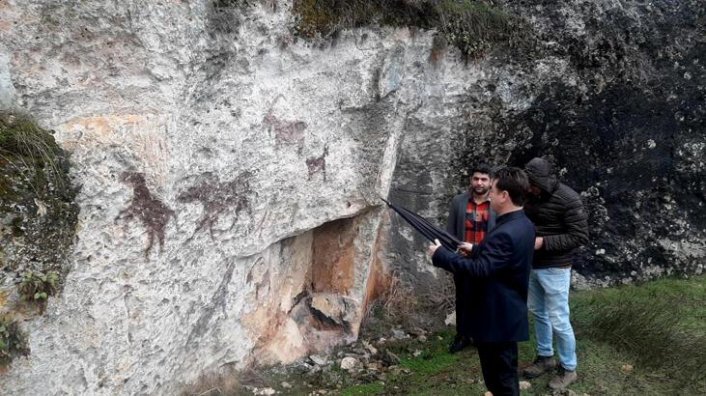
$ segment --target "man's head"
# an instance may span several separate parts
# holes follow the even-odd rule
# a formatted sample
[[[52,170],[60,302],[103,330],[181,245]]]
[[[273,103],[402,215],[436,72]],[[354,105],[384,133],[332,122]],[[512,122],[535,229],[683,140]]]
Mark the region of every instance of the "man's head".
[[[525,171],[529,179],[530,185],[529,192],[533,195],[540,195],[542,191],[552,191],[552,190],[557,182],[556,176],[554,175],[552,166],[548,161],[542,158],[536,157],[529,161],[525,166]]]
[[[527,176],[523,170],[513,167],[505,167],[498,170],[493,173],[491,186],[489,195],[491,202],[491,208],[501,215],[508,212],[521,208],[524,204],[525,200],[525,195],[529,189],[529,181]]]
[[[491,171],[490,166],[483,164],[477,166],[472,169],[471,178],[471,190],[474,195],[479,196],[485,196],[488,192],[490,188],[490,177]]]

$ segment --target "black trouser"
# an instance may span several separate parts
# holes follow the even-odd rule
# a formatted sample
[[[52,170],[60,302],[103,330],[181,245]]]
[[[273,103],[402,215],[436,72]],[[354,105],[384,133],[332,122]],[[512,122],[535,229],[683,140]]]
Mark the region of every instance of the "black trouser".
[[[469,294],[467,282],[464,275],[454,274],[453,276],[455,287],[455,293],[456,323],[457,335],[467,337],[469,336],[468,321],[468,302]]]
[[[517,368],[518,364],[518,351],[517,342],[503,342],[499,343],[477,343],[477,348],[483,374],[484,380],[489,391],[495,396],[514,396],[519,395],[519,381]]]

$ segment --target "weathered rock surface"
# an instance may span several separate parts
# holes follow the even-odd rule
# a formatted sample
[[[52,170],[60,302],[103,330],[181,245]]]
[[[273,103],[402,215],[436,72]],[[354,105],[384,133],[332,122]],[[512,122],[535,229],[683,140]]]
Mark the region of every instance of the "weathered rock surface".
[[[502,52],[468,65],[463,87],[456,87],[457,96],[445,95],[427,99],[426,105],[407,119],[391,190],[392,199],[445,225],[449,199],[468,184],[467,168],[478,162],[522,166],[534,156],[544,156],[552,160],[563,181],[581,193],[588,208],[591,240],[575,260],[574,284],[578,287],[615,284],[653,278],[661,275],[703,273],[706,256],[706,165],[703,151],[706,146],[705,104],[706,72],[703,62],[706,49],[706,9],[702,2],[560,1],[516,2],[500,1],[516,14],[525,16],[532,23],[538,44],[532,56],[510,57]],[[400,231],[391,234],[390,259],[404,264],[406,274],[425,289],[427,298],[437,300],[445,282],[430,282],[430,270],[422,253],[425,242],[402,223]],[[433,100],[441,101],[448,110],[442,120],[423,115]]]
[[[56,141],[71,154],[74,180],[81,186],[78,233],[63,294],[50,300],[45,314],[22,324],[30,340],[31,356],[15,360],[3,377],[3,388],[18,394],[76,393],[99,394],[173,393],[205,371],[255,362],[289,361],[356,337],[368,294],[368,285],[381,219],[377,195],[386,196],[404,117],[418,105],[417,82],[402,89],[403,78],[414,81],[408,72],[420,68],[412,63],[426,53],[431,37],[420,37],[414,46],[409,31],[350,32],[337,43],[295,41],[290,33],[291,15],[285,8],[227,6],[224,2],[103,3],[9,2],[0,3],[0,82],[2,103],[32,113],[42,126],[56,130]],[[317,309],[323,296],[333,296],[328,313]]]
[[[698,1],[641,3],[625,1],[500,2],[529,21],[537,36],[537,52],[514,58],[500,52],[466,63],[452,48],[432,62],[433,33],[411,29],[363,29],[347,31],[325,40],[304,41],[293,36],[290,2],[165,1],[75,2],[9,1],[0,2],[0,106],[25,109],[56,134],[56,141],[71,154],[73,178],[80,186],[78,235],[62,295],[50,300],[45,314],[22,324],[30,339],[31,356],[17,359],[0,380],[16,394],[173,394],[204,372],[256,363],[289,362],[356,338],[367,302],[378,293],[384,265],[398,265],[405,277],[417,280],[422,299],[444,293],[440,274],[428,266],[421,237],[379,207],[378,194],[443,223],[450,197],[466,184],[465,168],[481,159],[496,163],[522,164],[534,155],[550,155],[566,181],[584,195],[591,213],[592,240],[576,265],[583,282],[597,284],[646,278],[662,273],[702,271],[705,254],[704,115],[704,8]]]

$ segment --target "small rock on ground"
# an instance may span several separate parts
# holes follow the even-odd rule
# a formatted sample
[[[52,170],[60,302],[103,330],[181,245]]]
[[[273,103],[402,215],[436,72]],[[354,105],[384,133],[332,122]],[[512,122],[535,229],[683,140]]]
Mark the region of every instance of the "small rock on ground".
[[[352,357],[346,357],[341,360],[340,365],[341,369],[347,370],[351,370],[357,366],[359,362],[358,361],[358,360]]]

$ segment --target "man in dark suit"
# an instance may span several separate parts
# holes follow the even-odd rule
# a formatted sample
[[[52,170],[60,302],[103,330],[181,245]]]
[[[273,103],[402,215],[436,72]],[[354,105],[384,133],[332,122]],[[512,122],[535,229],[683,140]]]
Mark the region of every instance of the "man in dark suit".
[[[529,182],[525,173],[517,168],[503,168],[494,173],[490,191],[491,206],[497,214],[496,226],[487,234],[483,242],[477,245],[463,255],[448,250],[437,243],[428,248],[434,265],[456,274],[463,273],[476,280],[470,294],[471,299],[468,308],[468,314],[471,319],[469,331],[476,343],[486,387],[496,396],[507,395],[519,395],[519,381],[517,369],[517,342],[528,340],[528,323],[527,300],[529,277],[534,249],[535,235],[534,226],[525,215],[523,209],[525,194],[529,187]]]
[[[447,231],[461,241],[471,244],[480,244],[485,236],[495,225],[496,214],[490,207],[489,193],[490,187],[490,175],[491,171],[488,165],[482,164],[473,168],[471,173],[470,188],[466,191],[455,196],[452,201],[447,222]],[[473,281],[461,273],[455,273],[453,277],[455,288],[456,327],[457,333],[449,348],[449,353],[455,353],[465,348],[473,342],[468,330],[470,326],[467,307],[470,292],[473,288]]]

